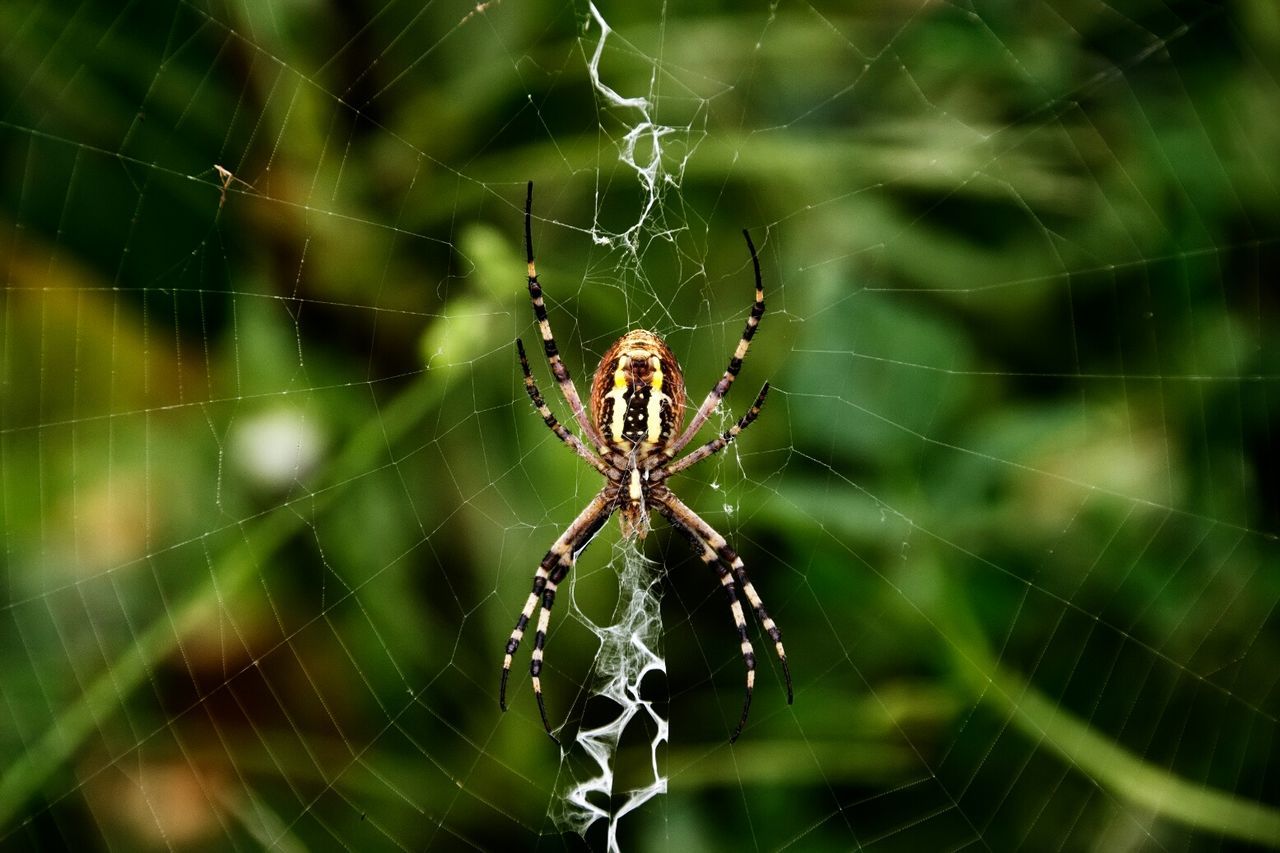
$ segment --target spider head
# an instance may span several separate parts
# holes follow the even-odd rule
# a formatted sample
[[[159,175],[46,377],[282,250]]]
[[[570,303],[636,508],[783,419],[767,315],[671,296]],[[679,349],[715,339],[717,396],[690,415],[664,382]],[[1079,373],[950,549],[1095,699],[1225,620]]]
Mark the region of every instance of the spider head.
[[[686,400],[682,372],[673,354],[660,337],[647,331],[635,330],[618,339],[605,353],[594,375],[590,401],[592,418],[608,446],[615,451],[631,455],[638,462],[665,448],[679,433]]]

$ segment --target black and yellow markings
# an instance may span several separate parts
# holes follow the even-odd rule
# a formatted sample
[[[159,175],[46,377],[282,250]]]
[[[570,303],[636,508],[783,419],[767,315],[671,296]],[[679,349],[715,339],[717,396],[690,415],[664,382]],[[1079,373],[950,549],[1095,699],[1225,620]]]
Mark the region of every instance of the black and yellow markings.
[[[752,701],[757,663],[753,648],[748,635],[748,629],[735,577],[714,546],[705,538],[682,520],[673,508],[660,504],[659,510],[677,530],[686,537],[705,563],[716,570],[727,598],[739,642],[746,673],[744,701],[739,721],[730,739],[731,743],[735,741],[745,726]]]
[[[786,687],[788,705],[793,701],[792,680],[782,638],[781,630],[767,612],[762,600],[747,574],[743,560],[723,537],[667,489],[663,488],[655,494],[657,508],[670,523],[687,537],[706,564],[715,566],[722,582],[731,597],[731,607],[747,667],[747,693],[742,719],[731,740],[736,738],[745,722],[751,699],[756,661],[749,641],[738,595],[739,590],[745,595],[763,629],[773,643],[782,668]]]
[[[664,386],[668,372],[663,360],[658,355],[638,353],[620,355],[607,369],[612,376],[611,384],[600,402],[599,425],[607,443],[625,452],[639,445],[647,451],[666,445],[672,435],[675,419],[674,404]]]
[[[722,377],[716,384],[698,409],[683,432],[670,446],[669,453],[673,455],[681,451],[703,425],[711,413],[728,392],[739,373],[753,338],[761,322],[765,309],[763,286],[759,259],[753,242],[748,231],[744,229],[742,233],[748,246],[752,260],[756,285],[756,297],[745,325],[743,333]]]
[[[500,707],[506,711],[505,695],[514,656],[520,645],[540,600],[541,608],[536,625],[530,667],[531,680],[544,727],[551,738],[558,741],[552,733],[542,696],[541,677],[544,651],[552,608],[555,600],[557,587],[566,577],[578,555],[602,528],[617,506],[607,490],[596,496],[545,555],[535,573],[530,594],[505,646],[499,696]]]

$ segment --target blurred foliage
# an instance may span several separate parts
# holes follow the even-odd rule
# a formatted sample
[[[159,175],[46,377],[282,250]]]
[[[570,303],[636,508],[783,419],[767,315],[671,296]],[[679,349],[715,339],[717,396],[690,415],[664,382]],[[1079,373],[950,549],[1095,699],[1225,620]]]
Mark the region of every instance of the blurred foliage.
[[[494,847],[565,844],[545,815],[559,766],[518,665],[510,713],[496,710],[499,656],[536,561],[598,485],[528,410],[511,341],[533,335],[519,246],[524,181],[537,182],[535,242],[561,348],[581,383],[611,340],[639,325],[668,336],[696,398],[717,378],[750,303],[750,267],[738,230],[749,226],[761,248],[770,310],[722,422],[767,378],[775,387],[762,417],[736,446],[680,479],[680,494],[737,544],[785,634],[798,690],[788,709],[775,662],[763,663],[748,730],[729,748],[742,680],[737,646],[714,580],[680,540],[659,530],[644,546],[666,569],[670,793],[622,824],[627,849],[840,848],[1214,848],[1226,839],[1280,846],[1275,760],[1279,504],[1275,452],[1280,16],[1272,2],[895,3],[603,8],[613,29],[601,75],[621,95],[655,94],[655,118],[674,127],[662,164],[672,177],[634,252],[591,237],[627,229],[644,200],[616,145],[635,115],[604,104],[585,70],[600,34],[584,5],[543,3],[83,2],[21,0],[0,5],[0,261],[4,266],[0,455],[4,585],[0,592],[0,837],[16,847]],[[572,610],[603,620],[614,602],[612,528],[581,559],[552,631],[544,680],[552,718],[578,726],[595,643]]]

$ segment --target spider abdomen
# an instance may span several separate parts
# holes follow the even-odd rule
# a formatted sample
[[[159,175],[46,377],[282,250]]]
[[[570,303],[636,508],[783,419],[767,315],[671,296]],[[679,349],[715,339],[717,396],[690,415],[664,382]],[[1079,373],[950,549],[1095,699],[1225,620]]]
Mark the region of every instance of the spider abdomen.
[[[685,403],[685,392],[681,369],[673,354],[660,337],[645,330],[633,330],[617,340],[605,353],[594,375],[591,397],[592,418],[609,448],[643,458],[668,445],[679,432]]]

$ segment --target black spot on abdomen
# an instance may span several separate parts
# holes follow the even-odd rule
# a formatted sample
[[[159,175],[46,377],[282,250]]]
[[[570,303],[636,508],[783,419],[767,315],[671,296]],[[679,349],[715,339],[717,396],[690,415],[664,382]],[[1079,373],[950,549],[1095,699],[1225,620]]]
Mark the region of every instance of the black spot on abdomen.
[[[647,385],[633,385],[624,396],[626,403],[626,408],[623,420],[622,437],[634,443],[638,443],[648,437],[648,408],[651,392],[651,388]]]

